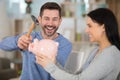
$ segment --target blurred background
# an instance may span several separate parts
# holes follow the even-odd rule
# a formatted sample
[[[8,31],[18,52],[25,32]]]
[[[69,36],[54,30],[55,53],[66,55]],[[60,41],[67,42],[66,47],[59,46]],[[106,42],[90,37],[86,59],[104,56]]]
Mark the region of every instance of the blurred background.
[[[62,8],[62,16],[63,20],[58,31],[58,32],[62,34],[67,38],[73,43],[73,50],[71,51],[78,52],[83,51],[89,52],[94,46],[94,44],[89,43],[88,38],[88,37],[84,31],[85,27],[86,27],[85,18],[87,13],[92,10],[96,8],[102,7],[105,8],[109,8],[113,11],[116,16],[118,20],[119,26],[120,26],[120,0],[0,0],[0,41],[6,37],[16,35],[23,32],[28,31],[29,28],[32,22],[30,15],[32,14],[33,15],[37,17],[39,16],[40,7],[46,2],[57,2]],[[4,51],[0,50],[0,58],[6,58],[10,60],[10,67],[16,70],[17,70],[17,74],[19,75],[21,70],[22,70],[22,58],[20,52],[17,51],[9,52]],[[36,26],[35,31],[39,31],[40,30],[40,26]],[[87,51],[86,50],[86,48],[90,48]],[[120,28],[119,27],[119,30],[120,32]]]

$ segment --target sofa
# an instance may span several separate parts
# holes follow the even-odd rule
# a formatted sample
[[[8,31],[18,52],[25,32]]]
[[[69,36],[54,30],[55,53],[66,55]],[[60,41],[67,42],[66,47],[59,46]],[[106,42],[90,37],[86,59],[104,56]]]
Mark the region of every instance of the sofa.
[[[10,65],[11,61],[9,59],[5,58],[0,58],[0,80],[8,80],[12,78],[18,77],[18,74],[16,70],[15,69],[11,69]]]

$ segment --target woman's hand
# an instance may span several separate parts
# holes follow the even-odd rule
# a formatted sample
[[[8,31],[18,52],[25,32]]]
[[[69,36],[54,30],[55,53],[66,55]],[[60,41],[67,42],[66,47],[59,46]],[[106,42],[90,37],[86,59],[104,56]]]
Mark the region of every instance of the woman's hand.
[[[49,63],[53,62],[51,63],[56,63],[56,57],[55,56],[50,58],[49,58],[46,56],[42,54],[38,54],[40,55],[36,55],[36,62],[42,66],[44,69]]]

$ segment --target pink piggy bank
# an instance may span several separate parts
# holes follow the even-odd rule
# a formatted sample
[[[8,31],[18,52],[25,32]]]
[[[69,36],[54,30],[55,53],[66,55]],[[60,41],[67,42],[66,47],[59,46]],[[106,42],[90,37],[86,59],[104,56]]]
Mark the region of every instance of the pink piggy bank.
[[[39,53],[43,54],[48,57],[50,58],[57,55],[57,52],[59,43],[49,39],[43,39],[39,41],[38,39],[34,39],[33,43],[30,44],[28,48],[29,51],[36,55],[39,55]]]

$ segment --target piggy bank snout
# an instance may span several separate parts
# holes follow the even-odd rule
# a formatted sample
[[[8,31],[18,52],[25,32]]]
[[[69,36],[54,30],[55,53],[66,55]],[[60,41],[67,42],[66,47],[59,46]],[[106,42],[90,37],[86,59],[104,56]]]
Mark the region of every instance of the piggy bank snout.
[[[29,51],[30,51],[34,54],[36,55],[43,54],[46,56],[50,57],[54,56],[58,55],[57,54],[59,43],[49,39],[41,39],[43,40],[34,39],[34,40],[31,46],[29,44],[30,49],[29,47]]]

